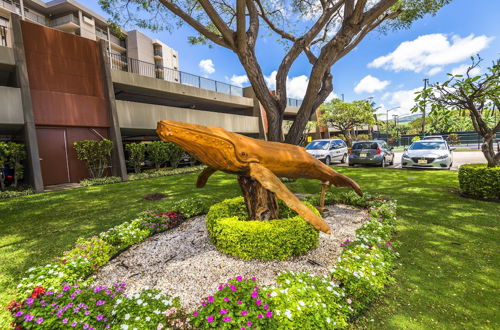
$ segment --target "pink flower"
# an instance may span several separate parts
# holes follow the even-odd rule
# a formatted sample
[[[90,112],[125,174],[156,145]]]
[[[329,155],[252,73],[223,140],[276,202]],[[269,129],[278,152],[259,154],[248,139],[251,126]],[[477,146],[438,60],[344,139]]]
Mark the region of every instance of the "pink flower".
[[[196,310],[194,313],[193,311],[193,316],[198,316],[198,312]]]
[[[261,300],[257,299],[259,300],[256,300],[256,305],[260,306],[262,304]]]
[[[42,324],[44,320],[42,317],[39,317],[36,321],[37,324]]]
[[[223,320],[223,322],[228,322],[232,321],[232,318],[230,317],[224,317]]]
[[[207,318],[207,322],[210,323],[212,323],[214,321],[214,317],[212,316],[208,316]]]
[[[257,316],[259,319],[262,318],[263,318],[263,316],[260,312]]]
[[[266,313],[266,317],[271,318],[273,314],[271,311],[267,311]]]
[[[250,321],[248,321],[247,324],[248,327],[251,327],[252,326],[252,322]]]
[[[248,312],[247,310],[243,310],[241,313],[241,316],[245,316],[249,313]]]
[[[201,304],[202,306],[206,306],[206,302],[204,301],[202,301]]]
[[[240,300],[238,300],[237,303],[241,305],[243,302]]]
[[[233,285],[230,286],[230,287],[233,292],[238,290],[236,288],[234,285]]]
[[[258,292],[257,291],[253,291],[251,295],[252,298],[256,298],[258,296]]]
[[[207,299],[209,303],[213,303],[214,301],[214,297],[213,296],[209,296]]]
[[[387,247],[388,247],[392,244],[389,242],[388,242],[384,245]]]
[[[252,281],[256,281],[256,277],[252,277],[251,279]]]
[[[242,276],[238,276],[236,277],[237,281],[242,281]]]
[[[268,306],[267,304],[262,307],[266,310],[269,308],[269,304]]]
[[[225,309],[222,309],[218,312],[221,314],[226,314],[229,312]]]
[[[228,297],[224,297],[223,299],[225,302],[229,302],[230,299]]]
[[[223,286],[221,285],[219,285],[218,290],[221,291],[223,290]]]

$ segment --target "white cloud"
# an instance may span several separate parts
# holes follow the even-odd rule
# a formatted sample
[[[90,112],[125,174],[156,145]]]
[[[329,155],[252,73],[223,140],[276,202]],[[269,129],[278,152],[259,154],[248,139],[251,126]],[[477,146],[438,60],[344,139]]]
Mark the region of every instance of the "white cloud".
[[[456,75],[465,75],[469,66],[470,65],[464,64],[454,68],[451,70],[451,74]],[[472,76],[479,75],[481,70],[480,68],[476,67],[470,71],[470,75]]]
[[[386,80],[382,81],[375,77],[370,75],[368,75],[359,81],[359,82],[355,87],[354,89],[355,93],[359,94],[364,92],[371,93],[385,89],[390,83],[391,82]]]
[[[426,68],[445,65],[460,62],[484,50],[494,38],[483,35],[477,37],[473,34],[463,38],[457,35],[452,36],[449,41],[447,36],[443,34],[430,34],[420,36],[415,40],[403,42],[392,52],[387,55],[379,57],[367,65],[370,67],[378,68],[383,67],[383,68],[396,71],[407,70],[416,72],[420,72]]]
[[[287,77],[287,95],[289,98],[302,99],[304,98],[309,80],[306,75],[301,75],[291,78]],[[267,84],[270,90],[276,90],[276,79],[277,71],[273,71],[269,76],[264,77]]]
[[[232,85],[242,87],[244,83],[245,84],[249,82],[247,75],[234,75],[230,78],[229,79]]]
[[[410,113],[411,108],[413,108],[415,104],[414,97],[415,99],[415,92],[419,91],[423,88],[421,87],[409,90],[401,90],[394,92],[390,92],[386,93],[382,96],[382,100],[389,105],[382,105],[382,109],[390,108],[399,107],[398,109],[395,109],[389,113],[392,114],[396,114],[401,115]]]
[[[208,75],[209,74],[211,74],[215,72],[215,69],[213,61],[210,59],[204,59],[200,61],[198,65],[202,72]]]
[[[428,70],[426,74],[430,76],[432,76],[442,71],[443,69],[443,67],[439,66],[435,67],[434,67],[429,70]]]

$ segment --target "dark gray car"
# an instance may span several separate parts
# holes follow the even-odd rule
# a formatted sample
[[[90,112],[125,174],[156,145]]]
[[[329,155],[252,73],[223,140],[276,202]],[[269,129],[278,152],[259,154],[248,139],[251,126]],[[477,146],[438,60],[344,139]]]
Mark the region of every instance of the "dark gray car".
[[[384,167],[387,165],[393,165],[394,161],[394,153],[392,152],[392,148],[389,147],[385,141],[377,140],[372,140],[370,141],[359,141],[353,143],[351,151],[349,155],[349,166],[353,166],[357,164],[369,164]]]

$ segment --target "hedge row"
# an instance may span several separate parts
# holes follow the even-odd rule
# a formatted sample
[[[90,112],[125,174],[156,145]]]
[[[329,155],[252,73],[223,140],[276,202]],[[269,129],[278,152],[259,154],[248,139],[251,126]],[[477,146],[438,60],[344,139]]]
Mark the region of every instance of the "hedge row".
[[[458,175],[460,190],[467,195],[487,199],[500,199],[500,166],[494,167],[489,167],[485,164],[469,164],[460,166]]]

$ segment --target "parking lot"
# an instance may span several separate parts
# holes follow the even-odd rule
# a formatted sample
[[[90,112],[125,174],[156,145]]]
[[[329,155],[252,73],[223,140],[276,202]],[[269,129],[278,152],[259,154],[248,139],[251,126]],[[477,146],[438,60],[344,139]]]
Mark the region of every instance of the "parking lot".
[[[481,151],[454,151],[453,154],[453,161],[452,170],[458,170],[459,167],[464,164],[477,163],[486,163],[486,159]],[[394,165],[388,166],[386,167],[390,168],[401,168],[401,159],[403,152],[395,152]],[[343,166],[347,166],[347,164],[339,164],[335,163],[334,165]]]

